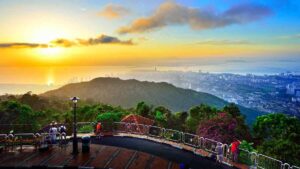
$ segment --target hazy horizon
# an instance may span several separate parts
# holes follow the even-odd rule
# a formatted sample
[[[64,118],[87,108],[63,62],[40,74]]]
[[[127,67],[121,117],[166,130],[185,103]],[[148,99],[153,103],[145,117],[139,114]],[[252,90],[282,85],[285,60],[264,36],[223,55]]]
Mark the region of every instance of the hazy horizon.
[[[160,0],[150,1],[129,1],[125,3],[117,1],[88,1],[78,0],[74,2],[54,0],[50,1],[27,0],[26,3],[15,0],[1,0],[0,5],[0,18],[1,22],[0,47],[1,56],[0,67],[0,84],[27,84],[52,86],[63,85],[78,79],[83,81],[97,77],[122,77],[130,72],[155,70],[162,71],[183,71],[244,74],[255,74],[259,75],[289,72],[299,73],[300,51],[299,47],[300,41],[299,22],[295,22],[300,16],[300,3],[289,1],[275,1],[269,0],[263,1],[239,1],[233,0],[216,2],[207,0],[199,1],[184,1],[180,0],[172,1]]]

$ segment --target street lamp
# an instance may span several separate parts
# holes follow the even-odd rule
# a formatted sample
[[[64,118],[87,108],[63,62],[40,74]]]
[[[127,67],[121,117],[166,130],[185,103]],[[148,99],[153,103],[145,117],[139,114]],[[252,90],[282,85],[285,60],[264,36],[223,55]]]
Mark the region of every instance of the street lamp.
[[[73,135],[74,133],[73,138],[73,152],[71,153],[75,154],[73,155],[78,154],[78,145],[77,132],[77,128],[76,113],[76,106],[79,99],[78,97],[74,97],[69,100],[72,100],[73,104],[73,119],[74,117],[73,122]]]

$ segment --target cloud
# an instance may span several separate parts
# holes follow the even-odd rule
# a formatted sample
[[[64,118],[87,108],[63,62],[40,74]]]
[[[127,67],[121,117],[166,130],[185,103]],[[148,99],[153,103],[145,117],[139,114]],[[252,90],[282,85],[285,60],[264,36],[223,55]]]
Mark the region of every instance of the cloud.
[[[30,43],[0,43],[0,48],[46,48],[49,46],[46,44]]]
[[[81,45],[89,45],[106,44],[115,44],[128,45],[132,45],[134,44],[131,39],[129,40],[127,40],[123,41],[115,37],[110,36],[106,35],[101,35],[95,38],[83,39],[77,39],[77,42]]]
[[[102,34],[102,35],[99,36],[94,38],[84,39],[77,39],[73,40],[65,39],[61,38],[50,41],[49,44],[29,43],[0,43],[0,48],[39,48],[64,47],[83,46],[89,46],[103,44],[110,44],[129,45],[135,45],[131,39],[127,40],[120,40],[119,38]]]
[[[116,19],[124,16],[128,14],[129,14],[129,10],[126,8],[125,8],[122,6],[115,4],[109,4],[103,8],[102,11],[99,12],[98,15],[109,19]]]
[[[50,42],[52,45],[63,47],[70,47],[76,45],[76,42],[66,39],[57,39]]]
[[[300,39],[300,34],[293,34],[295,35],[289,35],[277,37],[280,39]]]
[[[203,40],[205,41],[200,41],[195,44],[204,45],[244,45],[251,44],[253,43],[245,40]]]
[[[191,8],[172,2],[168,1],[160,5],[153,15],[151,16],[137,19],[130,24],[130,25],[119,28],[118,31],[120,34],[133,33],[141,33],[150,31],[164,27],[170,25],[179,25],[188,24],[192,29],[197,30],[211,29],[216,28],[223,27],[236,24],[243,24],[251,22],[262,19],[272,13],[268,7],[256,4],[242,4],[234,6],[223,12],[219,13],[215,12],[211,10],[207,10],[198,8]]]

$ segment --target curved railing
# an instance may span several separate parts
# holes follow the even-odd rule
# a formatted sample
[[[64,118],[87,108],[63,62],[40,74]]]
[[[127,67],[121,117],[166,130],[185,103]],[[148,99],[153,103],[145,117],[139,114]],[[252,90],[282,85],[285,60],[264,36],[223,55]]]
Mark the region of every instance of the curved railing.
[[[189,133],[185,133],[177,130],[163,128],[158,126],[145,125],[141,124],[120,122],[115,122],[112,124],[102,123],[103,126],[110,126],[106,127],[106,131],[110,131],[116,134],[131,134],[128,136],[135,137],[142,136],[144,138],[166,143],[171,142],[181,148],[185,147],[189,147],[188,151],[189,150],[198,155],[203,155],[203,152],[207,154],[212,153],[216,154],[216,147],[219,142],[212,139],[201,137],[197,135]],[[261,154],[255,152],[251,152],[240,148],[239,159],[239,163],[249,166],[255,167],[261,169],[300,169],[300,167],[288,164],[274,158]],[[49,136],[49,134],[41,132],[42,133],[17,133],[13,135],[11,134],[0,134],[0,143],[9,146],[20,146],[28,144],[36,146],[40,146]],[[221,143],[223,148],[223,154],[224,160],[222,161],[226,164],[233,164],[230,157],[231,157],[230,146],[227,144]],[[79,131],[81,127],[86,126],[91,126],[89,131],[84,134],[90,133],[94,133],[94,128],[97,123],[91,122],[77,122],[77,131]],[[57,134],[60,146],[63,142],[67,142],[67,137],[63,134]]]
[[[189,133],[185,133],[177,130],[163,128],[158,126],[152,126],[140,124],[119,122],[114,122],[114,126],[113,129],[115,133],[124,133],[142,135],[149,137],[156,138],[167,141],[171,141],[175,143],[183,144],[187,146],[192,147],[191,151],[192,151],[196,154],[200,154],[196,152],[203,150],[209,153],[216,153],[215,148],[219,142],[212,139],[200,137],[197,135]],[[262,169],[300,169],[300,167],[292,166],[289,164],[268,156],[254,152],[251,152],[240,148],[240,153],[239,158],[243,161],[242,163],[246,165]],[[230,155],[231,157],[230,146],[227,144],[221,143],[223,148],[223,155],[225,164],[231,164]]]

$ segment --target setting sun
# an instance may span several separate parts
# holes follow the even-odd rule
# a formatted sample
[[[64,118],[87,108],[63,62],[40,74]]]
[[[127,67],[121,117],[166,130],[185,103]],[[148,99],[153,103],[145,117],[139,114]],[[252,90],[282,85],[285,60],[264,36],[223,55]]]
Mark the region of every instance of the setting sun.
[[[63,57],[63,53],[62,55],[64,49],[60,47],[55,47],[47,46],[49,47],[41,48],[36,49],[35,54],[38,55],[36,56],[40,58],[53,59],[57,59]]]
[[[56,27],[52,25],[42,25],[42,26],[35,28],[30,35],[29,40],[30,38],[32,42],[39,43],[44,43],[46,44],[55,39],[56,39],[67,36],[65,35],[67,34],[63,32],[60,27]]]

